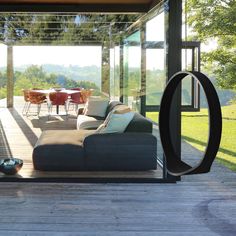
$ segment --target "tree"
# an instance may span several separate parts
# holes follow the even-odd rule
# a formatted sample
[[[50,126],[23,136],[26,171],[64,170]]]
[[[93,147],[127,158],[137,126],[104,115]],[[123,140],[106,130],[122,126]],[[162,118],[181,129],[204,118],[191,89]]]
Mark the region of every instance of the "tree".
[[[213,39],[216,39],[218,45],[216,49],[210,52],[203,53],[202,58],[203,66],[211,67],[215,78],[219,87],[227,89],[236,89],[236,0],[187,0],[187,5],[188,23],[192,28],[195,33],[192,37],[193,40],[199,40],[203,42],[209,42]]]

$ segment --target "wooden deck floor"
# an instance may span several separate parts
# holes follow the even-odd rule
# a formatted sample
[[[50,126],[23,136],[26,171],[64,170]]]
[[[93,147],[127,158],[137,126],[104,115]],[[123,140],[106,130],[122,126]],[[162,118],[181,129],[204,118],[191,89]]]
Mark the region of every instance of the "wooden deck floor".
[[[55,179],[59,181],[67,178],[67,181],[75,181],[75,179],[82,182],[90,181],[101,182],[109,180],[110,181],[124,181],[131,181],[135,179],[145,181],[159,181],[162,177],[162,170],[159,166],[157,170],[150,171],[118,172],[81,172],[61,172],[37,171],[33,169],[32,160],[32,151],[35,144],[43,130],[66,129],[76,129],[76,118],[75,113],[72,109],[68,119],[62,116],[53,116],[48,120],[46,104],[42,106],[42,111],[39,118],[36,115],[27,117],[22,115],[22,109],[24,104],[23,97],[15,97],[14,108],[6,109],[1,109],[0,128],[2,137],[0,143],[0,158],[12,157],[16,157],[24,160],[24,165],[18,175],[14,176],[6,176],[0,172],[0,181],[6,179],[6,178],[26,180],[32,181],[40,178],[42,181]],[[35,112],[35,107],[32,107],[32,112]]]
[[[40,235],[77,236],[156,236],[160,235],[165,236],[232,236],[236,236],[236,174],[215,162],[209,174],[182,177],[182,181],[175,184],[106,184],[50,183],[0,183],[0,236],[6,236]],[[184,153],[188,158],[198,151],[188,146]]]

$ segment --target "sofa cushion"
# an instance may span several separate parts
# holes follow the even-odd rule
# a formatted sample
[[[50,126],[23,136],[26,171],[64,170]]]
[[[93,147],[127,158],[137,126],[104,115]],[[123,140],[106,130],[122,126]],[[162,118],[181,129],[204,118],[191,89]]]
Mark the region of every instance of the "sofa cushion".
[[[125,131],[126,132],[137,132],[152,133],[153,126],[152,121],[149,120],[140,114],[136,112],[135,113],[133,118],[127,127]]]
[[[106,118],[107,116],[117,105],[121,105],[123,104],[119,101],[110,101],[110,102],[107,108],[106,113]]]
[[[63,170],[61,171],[72,170],[84,170],[85,166],[83,143],[84,139],[88,136],[93,133],[93,131],[83,130],[79,131],[75,130],[47,130],[42,133],[34,148],[33,153],[33,165],[36,170],[53,170],[58,171]]]
[[[79,115],[77,118],[77,129],[80,130],[92,129],[96,129],[104,122],[103,118],[102,120],[99,120],[94,117],[83,115]]]
[[[111,111],[102,125],[100,125],[96,131],[96,133],[114,133],[118,132],[119,133],[123,133],[130,122],[133,118],[134,114],[134,112],[119,113],[117,114],[115,109],[115,111]]]
[[[84,111],[84,115],[90,116],[101,117],[105,117],[106,115],[106,113],[109,102],[108,100],[100,99],[96,99],[92,98],[94,99],[89,99],[87,103],[86,104]]]

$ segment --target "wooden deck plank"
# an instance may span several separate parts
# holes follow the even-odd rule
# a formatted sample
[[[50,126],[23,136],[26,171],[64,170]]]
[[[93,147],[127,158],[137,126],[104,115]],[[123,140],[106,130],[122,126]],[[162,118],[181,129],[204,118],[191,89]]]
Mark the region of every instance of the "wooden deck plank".
[[[145,235],[207,235],[235,235],[236,231],[235,225],[236,221],[236,190],[228,187],[227,192],[222,192],[222,188],[218,188],[222,183],[215,181],[210,186],[208,182],[196,182],[192,184],[187,181],[176,184],[61,184],[46,184],[38,183],[35,185],[28,183],[13,184],[15,183],[0,183],[2,193],[0,199],[1,218],[0,223],[0,234],[9,235],[41,235],[45,234],[60,235]]]
[[[218,236],[236,236],[236,174],[215,162],[210,173],[202,175],[188,176],[182,177],[182,181],[175,184],[96,184],[62,183],[0,183],[0,235],[9,236],[22,236],[29,235],[40,236],[45,235],[72,236],[155,236],[159,235],[166,236]],[[201,154],[191,147],[187,147],[182,151],[186,158]]]

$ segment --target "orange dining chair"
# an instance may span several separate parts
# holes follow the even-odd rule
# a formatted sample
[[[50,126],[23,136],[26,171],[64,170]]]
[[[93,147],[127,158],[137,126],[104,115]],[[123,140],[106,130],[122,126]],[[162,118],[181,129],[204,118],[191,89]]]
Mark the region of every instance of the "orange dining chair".
[[[29,96],[29,90],[28,89],[24,89],[22,90],[24,99],[25,102],[24,105],[22,112],[23,115],[26,115],[26,112],[30,103]]]
[[[83,89],[79,92],[81,92],[81,95],[84,103],[86,103],[88,99],[92,94],[93,90],[91,89]]]
[[[48,107],[49,117],[51,116],[52,112],[53,105],[54,106],[56,106],[56,113],[59,114],[59,106],[64,106],[64,107],[66,114],[67,117],[68,113],[68,94],[64,92],[53,92],[49,93],[49,98]]]
[[[39,115],[41,109],[41,105],[42,103],[46,103],[47,101],[46,96],[43,94],[39,92],[37,92],[33,90],[29,90],[28,92],[29,98],[29,103],[28,107],[26,111],[26,116],[28,116],[30,111],[31,104],[33,104],[37,105],[37,113],[35,114]]]
[[[74,105],[76,113],[78,109],[78,105],[80,104],[84,104],[85,103],[81,94],[81,92],[77,92],[70,95],[69,106],[67,107],[70,107],[70,105]]]

